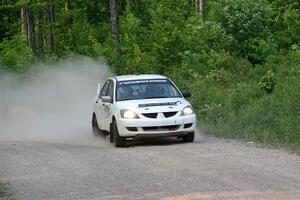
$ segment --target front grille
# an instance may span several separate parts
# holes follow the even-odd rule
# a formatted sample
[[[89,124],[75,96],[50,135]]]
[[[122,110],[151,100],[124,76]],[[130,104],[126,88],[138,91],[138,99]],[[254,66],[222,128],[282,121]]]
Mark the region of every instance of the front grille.
[[[163,113],[166,118],[171,117],[177,114],[177,110],[176,112],[165,112]]]
[[[143,127],[141,128],[145,131],[149,131],[158,130],[159,128],[159,126],[153,126],[149,127]]]
[[[159,113],[143,113],[142,115],[148,118],[156,118],[158,114]]]
[[[143,127],[141,128],[145,131],[162,131],[167,130],[171,131],[176,130],[178,129],[180,125],[170,125],[168,126],[155,126]]]

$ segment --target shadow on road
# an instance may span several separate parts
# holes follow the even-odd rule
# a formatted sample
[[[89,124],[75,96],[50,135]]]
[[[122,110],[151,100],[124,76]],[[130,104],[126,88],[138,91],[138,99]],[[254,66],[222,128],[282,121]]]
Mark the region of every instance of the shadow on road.
[[[182,138],[172,137],[164,137],[162,138],[144,138],[129,140],[126,143],[126,147],[145,146],[156,146],[173,145],[186,144],[188,143],[184,143]],[[201,143],[202,141],[203,136],[197,131],[195,134],[194,144],[195,143]]]

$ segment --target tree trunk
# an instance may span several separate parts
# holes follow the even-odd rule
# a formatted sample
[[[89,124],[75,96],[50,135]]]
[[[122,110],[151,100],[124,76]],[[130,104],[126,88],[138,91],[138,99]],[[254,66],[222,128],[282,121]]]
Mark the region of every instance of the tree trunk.
[[[93,23],[96,25],[100,24],[99,23],[98,17],[99,9],[99,4],[98,0],[94,0],[92,3],[93,20]]]
[[[110,0],[110,12],[111,16],[112,32],[113,37],[114,41],[114,46],[115,52],[118,58],[120,55],[120,48],[121,50],[120,43],[120,36],[119,29],[118,18],[117,14],[116,1],[114,0]]]
[[[72,23],[72,17],[71,17],[69,12],[71,8],[70,3],[70,1],[68,0],[64,0],[64,8],[67,14],[67,20],[68,28],[70,28]]]
[[[111,18],[110,9],[110,0],[106,0],[107,14],[107,18],[110,19]]]
[[[195,8],[195,0],[191,0],[192,7]]]
[[[28,47],[31,48],[34,53],[36,53],[36,49],[35,26],[33,17],[32,12],[30,9],[31,8],[26,7],[24,10],[26,14],[27,33],[27,39]],[[31,1],[28,2],[31,3]]]
[[[75,40],[74,36],[72,32],[72,25],[73,19],[71,15],[70,16],[70,11],[71,7],[70,0],[64,0],[64,7],[67,14],[67,24],[69,36],[70,37],[71,47],[73,50],[75,47]]]
[[[201,0],[194,0],[194,4],[195,2],[194,7],[197,13],[199,10],[199,1]]]
[[[131,4],[130,0],[126,0],[126,10],[127,14],[129,14],[130,16],[131,12]]]
[[[48,24],[47,38],[48,54],[50,57],[53,53],[54,49],[54,41],[53,30],[54,14],[54,8],[52,3],[48,3],[48,5],[46,7],[46,17]]]
[[[70,10],[70,1],[68,0],[64,0],[64,7],[66,11]]]
[[[21,8],[21,23],[22,35],[24,35],[27,41],[28,28],[27,30],[27,21],[25,8]]]
[[[205,9],[205,5],[204,7],[205,0],[199,0],[199,12],[200,18],[204,19]]]
[[[71,17],[69,12],[71,8],[70,3],[70,1],[68,0],[64,0],[64,5],[65,11],[66,11],[68,15],[67,20],[68,28],[71,29],[72,19],[72,17]]]
[[[42,23],[43,19],[43,11],[41,7],[39,7],[38,10],[38,47],[39,55],[40,59],[44,62],[45,61],[45,57],[43,47],[43,21]]]

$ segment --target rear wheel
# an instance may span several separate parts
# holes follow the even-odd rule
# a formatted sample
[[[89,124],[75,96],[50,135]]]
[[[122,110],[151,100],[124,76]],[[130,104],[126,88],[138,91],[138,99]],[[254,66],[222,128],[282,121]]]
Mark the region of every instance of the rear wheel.
[[[113,133],[111,133],[113,137],[113,141],[114,141],[116,147],[124,147],[125,145],[126,140],[125,138],[120,136],[119,133],[117,126],[117,124],[115,120],[113,120],[112,125],[112,130],[111,132]]]
[[[183,137],[183,141],[188,143],[192,143],[194,140],[194,132],[190,133],[188,135],[184,136]]]

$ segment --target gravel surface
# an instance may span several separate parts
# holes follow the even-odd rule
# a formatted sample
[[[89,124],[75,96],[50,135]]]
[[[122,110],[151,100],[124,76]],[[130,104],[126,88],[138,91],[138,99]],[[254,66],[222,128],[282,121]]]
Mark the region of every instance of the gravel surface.
[[[151,141],[141,141],[129,142],[128,148],[116,148],[110,143],[108,138],[95,138],[94,143],[71,144],[27,141],[0,141],[0,181],[8,182],[15,199],[38,200],[54,199],[60,200],[70,199],[74,200],[157,199],[168,200],[172,199],[231,200],[257,199],[262,200],[300,200],[300,157],[296,155],[280,150],[257,148],[254,144],[214,138],[198,134],[195,143],[186,144],[177,139],[170,138]]]

